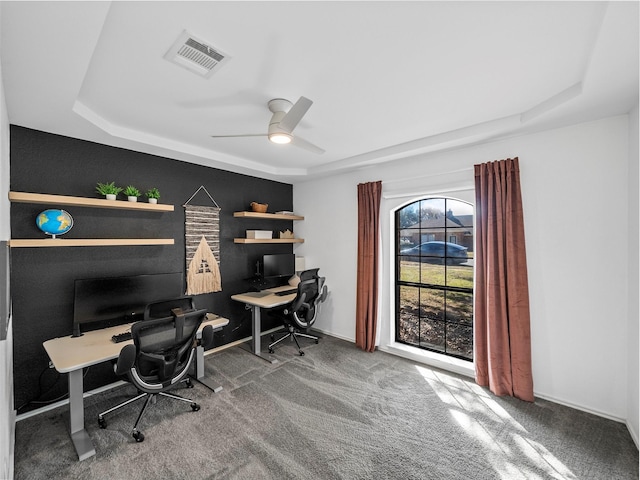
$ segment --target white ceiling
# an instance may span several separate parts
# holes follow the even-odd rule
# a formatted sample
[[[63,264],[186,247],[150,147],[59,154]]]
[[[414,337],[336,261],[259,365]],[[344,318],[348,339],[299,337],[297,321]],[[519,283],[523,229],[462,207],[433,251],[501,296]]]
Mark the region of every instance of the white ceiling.
[[[2,72],[9,120],[12,124],[282,181],[292,182],[503,136],[550,128],[628,112],[638,101],[638,2],[437,2],[427,1],[177,2],[56,2],[4,2],[0,3]],[[293,133],[327,150],[321,156],[296,147],[273,145],[264,137],[219,139],[210,135],[266,132],[271,115],[266,103],[277,96],[294,102],[302,95],[315,102]],[[184,30],[228,54],[231,60],[207,80],[162,58]]]

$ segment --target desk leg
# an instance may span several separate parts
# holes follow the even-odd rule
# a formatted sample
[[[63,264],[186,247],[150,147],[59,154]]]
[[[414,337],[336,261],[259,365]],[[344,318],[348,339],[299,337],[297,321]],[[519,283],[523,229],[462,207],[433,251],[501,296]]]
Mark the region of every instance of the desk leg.
[[[278,362],[278,360],[274,358],[267,355],[262,354],[261,349],[261,310],[259,306],[254,306],[250,306],[252,314],[252,336],[251,347],[252,353],[261,358],[273,364]]]
[[[205,376],[204,369],[204,347],[198,346],[196,350],[195,368],[196,372],[196,380],[207,387],[215,393],[218,393],[223,390],[222,386],[215,385],[212,381]]]
[[[89,435],[85,429],[84,418],[83,383],[83,368],[69,372],[68,382],[69,390],[70,431],[70,434],[80,461],[84,460],[96,454],[93,444]]]

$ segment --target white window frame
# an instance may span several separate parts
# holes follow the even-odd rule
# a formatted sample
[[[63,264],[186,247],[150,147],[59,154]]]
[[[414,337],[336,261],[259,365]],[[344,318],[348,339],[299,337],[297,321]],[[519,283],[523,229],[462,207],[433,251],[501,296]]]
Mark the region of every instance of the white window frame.
[[[395,212],[399,209],[418,200],[432,197],[449,198],[455,200],[461,200],[475,206],[474,185],[461,185],[460,187],[445,190],[407,193],[383,194],[380,212],[381,216],[382,244],[386,247],[382,257],[382,267],[380,275],[380,287],[383,294],[381,315],[378,322],[379,350],[421,363],[439,368],[473,378],[475,377],[475,367],[473,362],[445,355],[404,344],[395,341],[395,254],[396,250],[395,239]]]

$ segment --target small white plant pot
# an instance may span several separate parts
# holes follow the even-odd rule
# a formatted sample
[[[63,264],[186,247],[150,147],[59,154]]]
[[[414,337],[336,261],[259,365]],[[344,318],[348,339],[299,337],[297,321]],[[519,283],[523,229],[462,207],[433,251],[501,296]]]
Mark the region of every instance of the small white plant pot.
[[[135,196],[128,196],[128,201],[131,202],[137,202],[137,197]]]
[[[155,204],[157,204],[158,199],[156,198],[149,198],[148,201],[148,203]]]
[[[116,194],[106,194],[106,199],[109,200],[116,200]]]

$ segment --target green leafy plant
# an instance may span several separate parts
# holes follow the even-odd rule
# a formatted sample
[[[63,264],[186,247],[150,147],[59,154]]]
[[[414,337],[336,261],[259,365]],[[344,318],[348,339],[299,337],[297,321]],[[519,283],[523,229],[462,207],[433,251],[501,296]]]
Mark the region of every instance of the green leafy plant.
[[[152,198],[159,199],[160,197],[160,193],[158,189],[154,187],[147,190],[147,192],[145,194],[147,198]]]
[[[134,197],[138,197],[140,196],[140,192],[137,188],[132,185],[128,185],[124,190],[124,195]]]
[[[107,183],[97,183],[96,190],[99,194],[104,195],[112,194],[116,195],[120,193],[123,189],[120,187],[116,186],[114,182]]]

